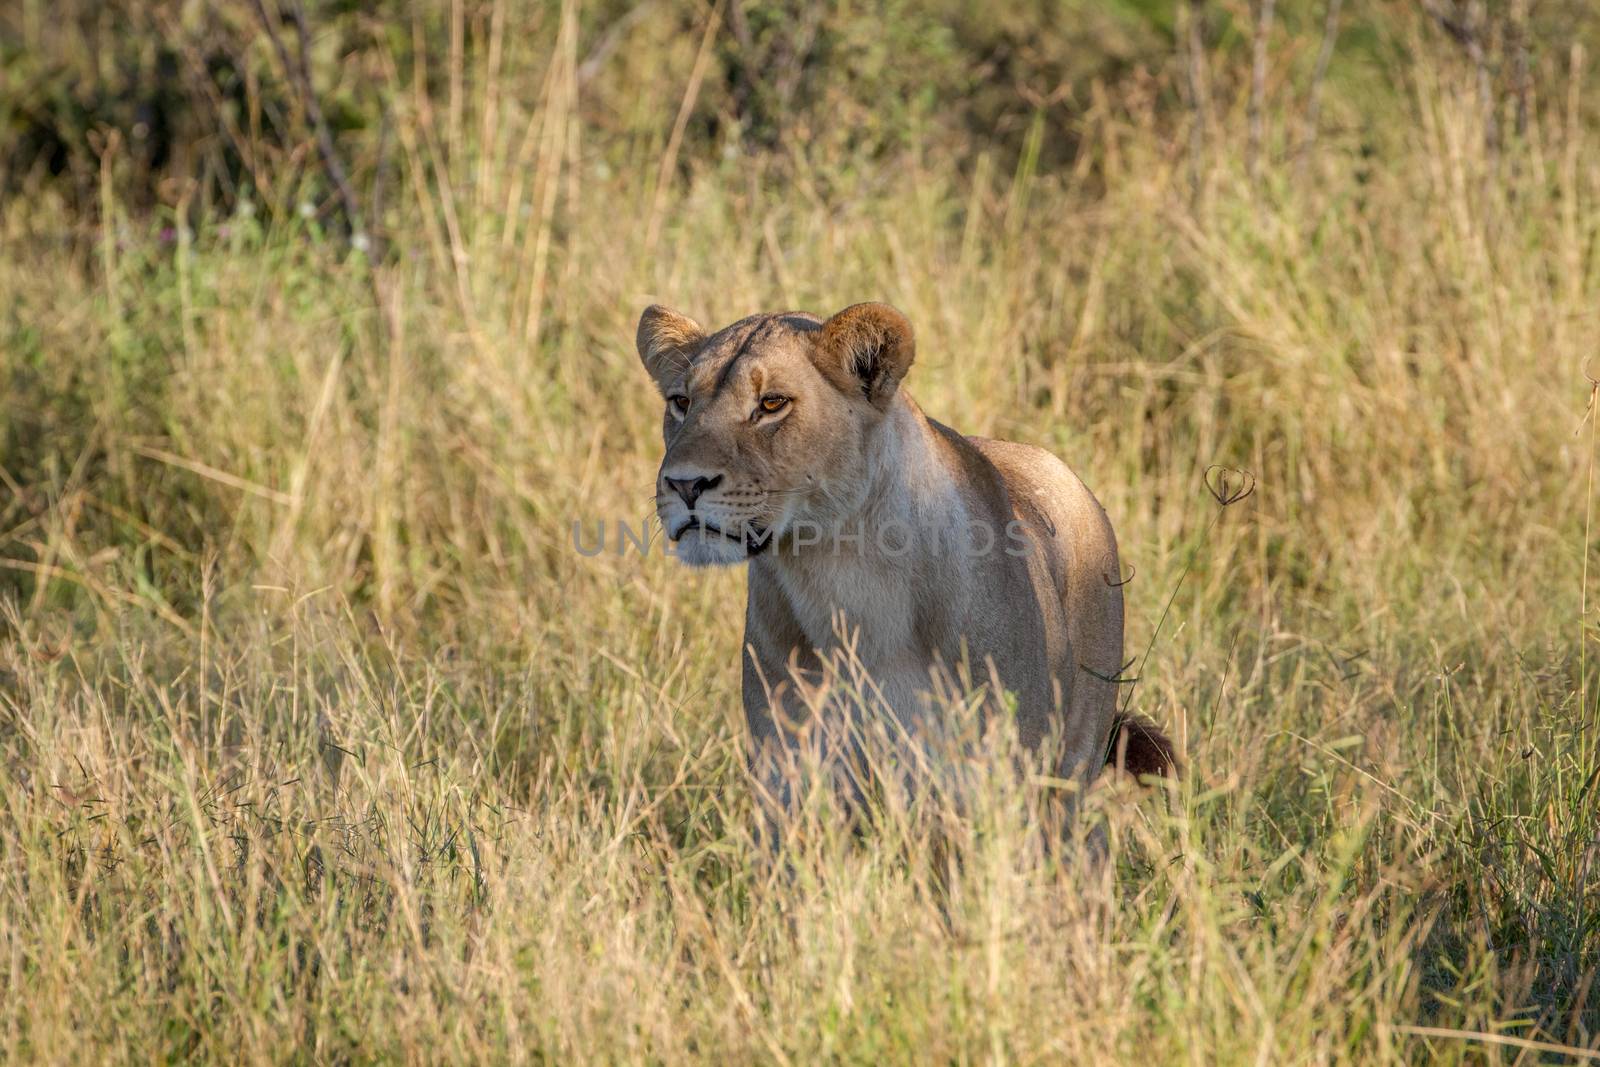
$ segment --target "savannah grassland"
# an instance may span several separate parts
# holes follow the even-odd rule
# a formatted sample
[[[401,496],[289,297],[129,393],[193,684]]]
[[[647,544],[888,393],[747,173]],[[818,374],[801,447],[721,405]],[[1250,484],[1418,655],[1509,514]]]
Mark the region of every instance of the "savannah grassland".
[[[15,1],[0,23],[0,1060],[11,1063],[508,1062],[1578,1063],[1600,1050],[1600,649],[1593,644],[1596,432],[1587,373],[1600,375],[1600,35],[1584,3],[1344,2],[1331,37],[1323,3],[1279,0],[1265,34],[1247,1],[1018,4],[518,3],[308,4],[304,78],[293,4],[209,3]],[[649,517],[661,404],[631,349],[638,310],[659,299],[715,325],[763,308],[835,309],[866,298],[896,303],[919,330],[910,390],[934,418],[1055,449],[1094,487],[1120,533],[1128,597],[1131,705],[1174,731],[1187,771],[1176,785],[1097,789],[1088,810],[1109,826],[1113,861],[1095,870],[1043,849],[1028,815],[1046,784],[996,773],[983,801],[960,813],[886,804],[859,835],[813,795],[782,865],[763,862],[743,762],[737,674],[744,577],[572,546],[573,524]],[[1204,483],[1210,464],[1252,471],[1256,493],[1223,509]]]

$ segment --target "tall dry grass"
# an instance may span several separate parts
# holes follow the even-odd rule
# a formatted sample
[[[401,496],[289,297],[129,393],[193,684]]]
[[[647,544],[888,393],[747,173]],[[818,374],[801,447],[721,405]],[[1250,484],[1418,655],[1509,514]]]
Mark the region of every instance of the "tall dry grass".
[[[505,5],[445,11],[446,47],[362,53],[391,106],[393,168],[376,261],[291,208],[312,189],[313,148],[273,172],[284,210],[179,219],[169,244],[118,195],[119,156],[107,150],[96,241],[61,243],[49,193],[2,207],[4,638],[0,645],[0,1055],[19,1061],[595,1061],[1572,1062],[1600,1055],[1600,737],[1588,624],[1595,429],[1584,370],[1596,337],[1600,179],[1592,165],[1593,85],[1581,48],[1543,59],[1525,131],[1491,140],[1476,68],[1422,16],[1395,14],[1395,94],[1378,107],[1328,81],[1318,140],[1301,153],[1302,82],[1274,87],[1256,155],[1236,55],[1211,55],[1204,138],[1192,138],[1181,64],[1098,88],[1079,116],[1071,167],[1042,120],[1016,153],[958,153],[937,139],[891,151],[709,151],[693,132],[725,8],[685,39],[646,17],[598,83],[581,82],[580,6],[545,7],[522,33]],[[1090,869],[1044,850],[1031,820],[1038,788],[995,773],[971,811],[889,805],[855,835],[815,796],[784,864],[765,863],[743,767],[737,676],[743,577],[684,572],[657,554],[579,554],[571,524],[647,519],[659,404],[630,347],[637,310],[660,299],[717,324],[765,307],[832,308],[888,299],[917,325],[920,355],[907,385],[935,418],[1053,448],[1082,473],[1112,515],[1128,563],[1129,648],[1155,642],[1133,700],[1181,737],[1188,775],[1164,792],[1108,787],[1089,806],[1111,831],[1112,863]],[[1251,470],[1260,490],[1221,514],[1202,477],[1212,463]]]

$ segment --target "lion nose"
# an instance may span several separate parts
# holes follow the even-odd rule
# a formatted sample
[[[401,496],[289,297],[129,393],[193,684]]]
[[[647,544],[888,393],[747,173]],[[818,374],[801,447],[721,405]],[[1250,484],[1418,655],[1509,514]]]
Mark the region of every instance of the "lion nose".
[[[693,509],[699,496],[722,481],[722,475],[711,477],[677,478],[669,477],[665,478],[667,485],[680,496],[688,508]]]

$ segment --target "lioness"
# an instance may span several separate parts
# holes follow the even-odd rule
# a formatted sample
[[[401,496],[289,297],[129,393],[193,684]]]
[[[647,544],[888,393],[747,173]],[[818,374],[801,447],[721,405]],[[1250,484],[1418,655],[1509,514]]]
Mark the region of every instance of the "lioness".
[[[644,310],[637,329],[637,352],[666,401],[656,499],[659,518],[680,559],[693,566],[749,564],[742,693],[755,759],[784,748],[806,713],[799,695],[849,629],[860,661],[873,681],[875,698],[915,737],[939,705],[931,697],[936,672],[963,661],[1013,694],[1019,741],[1032,750],[1049,738],[1058,775],[1086,784],[1109,762],[1137,773],[1167,774],[1174,766],[1171,743],[1149,724],[1118,715],[1116,679],[1123,664],[1123,602],[1114,534],[1104,510],[1076,475],[1054,455],[1032,446],[963,435],[927,417],[900,385],[915,356],[912,326],[889,305],[863,302],[825,319],[799,312],[753,315],[709,335],[693,320],[659,305]],[[788,796],[783,783],[767,778],[780,799]]]

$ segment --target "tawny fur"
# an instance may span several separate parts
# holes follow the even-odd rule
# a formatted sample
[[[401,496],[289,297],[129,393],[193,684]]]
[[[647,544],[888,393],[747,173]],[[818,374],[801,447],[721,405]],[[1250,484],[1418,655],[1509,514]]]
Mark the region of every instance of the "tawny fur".
[[[681,558],[695,565],[749,563],[742,700],[756,753],[783,746],[805,711],[796,694],[821,673],[845,630],[855,634],[854,653],[876,682],[883,704],[915,735],[935,709],[930,672],[962,662],[992,673],[1015,698],[1019,739],[1032,749],[1051,738],[1057,774],[1087,784],[1107,763],[1137,774],[1172,774],[1172,744],[1151,725],[1117,715],[1117,677],[1123,663],[1123,604],[1114,534],[1106,513],[1076,475],[1056,457],[1037,447],[962,435],[927,417],[899,385],[916,355],[911,323],[888,305],[860,303],[826,320],[798,312],[752,316],[709,335],[689,318],[656,305],[644,311],[638,330],[639,355],[667,400],[663,429],[666,450],[657,481],[658,513]],[[977,523],[1000,537],[1013,530],[1028,551],[945,551]],[[916,533],[902,553],[900,529]]]

